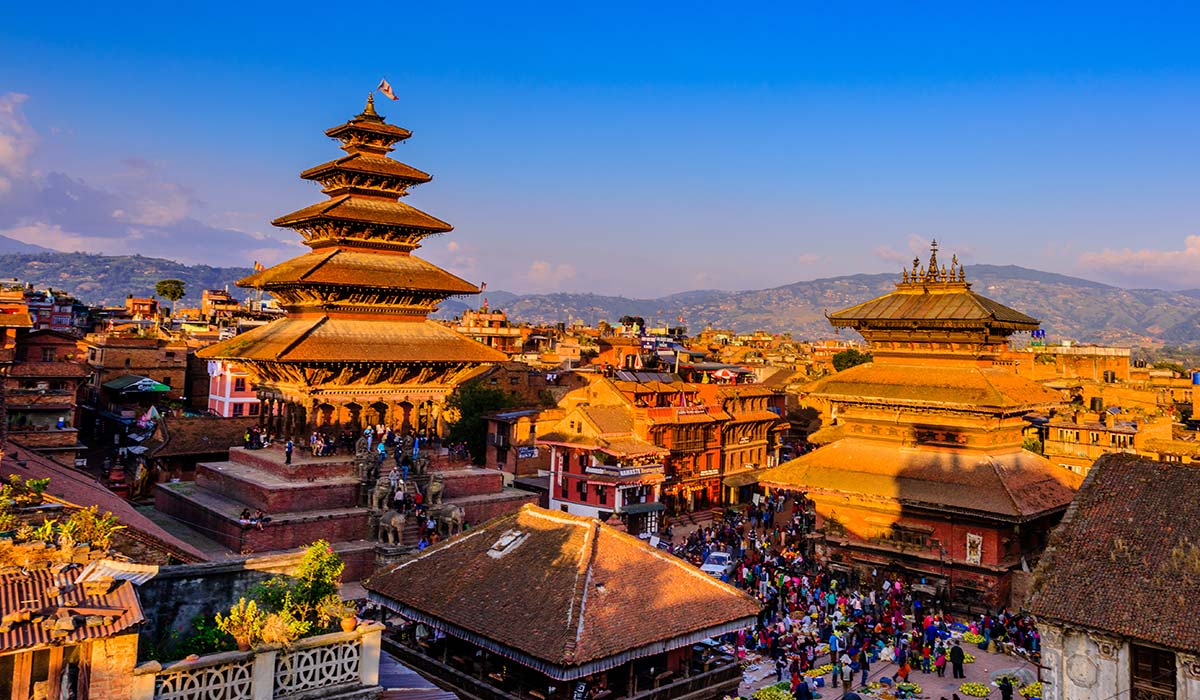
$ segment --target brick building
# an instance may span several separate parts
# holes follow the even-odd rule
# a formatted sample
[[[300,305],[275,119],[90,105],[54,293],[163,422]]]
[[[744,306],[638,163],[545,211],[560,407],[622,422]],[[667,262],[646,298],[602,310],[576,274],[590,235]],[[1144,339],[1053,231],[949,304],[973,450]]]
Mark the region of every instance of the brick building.
[[[250,375],[236,363],[219,360],[212,360],[207,362],[209,382],[207,408],[208,412],[226,418],[259,415],[260,403],[254,388]]]
[[[78,396],[89,374],[85,365],[78,361],[77,337],[50,329],[19,333],[16,340],[15,357],[5,381],[9,435],[25,446],[35,448],[52,455],[63,464],[73,465],[77,450],[81,448],[78,438]]]
[[[1193,466],[1160,462],[1123,454],[1100,457],[1090,471],[1034,573],[1029,608],[1038,617],[1044,700],[1084,700],[1125,697],[1147,700],[1195,700],[1200,697],[1200,625],[1196,625],[1195,601],[1200,594],[1200,500],[1200,472]]]

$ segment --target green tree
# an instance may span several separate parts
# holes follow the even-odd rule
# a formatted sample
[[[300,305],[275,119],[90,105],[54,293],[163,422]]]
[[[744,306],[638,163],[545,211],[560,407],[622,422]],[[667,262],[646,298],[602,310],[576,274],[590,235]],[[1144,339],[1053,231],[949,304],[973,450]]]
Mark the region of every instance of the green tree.
[[[446,403],[452,415],[457,413],[457,418],[450,426],[448,438],[451,442],[460,442],[465,443],[475,464],[483,464],[485,459],[487,423],[484,415],[515,406],[515,399],[502,390],[484,385],[479,382],[471,382],[460,386],[447,398]]]
[[[184,281],[177,279],[164,279],[157,282],[155,286],[155,293],[159,296],[169,300],[173,303],[177,302],[186,295],[186,286]]]
[[[852,367],[873,361],[871,353],[864,353],[852,348],[836,353],[832,358],[832,363],[836,371],[839,372]]]
[[[1037,454],[1043,454],[1043,444],[1037,437],[1027,437],[1023,439],[1022,448],[1027,451],[1033,452]]]
[[[296,620],[314,624],[318,622],[319,611],[322,601],[340,590],[344,563],[326,540],[318,540],[309,546],[292,576],[277,576],[257,586],[252,592],[252,598],[261,602],[267,611],[287,614]]]

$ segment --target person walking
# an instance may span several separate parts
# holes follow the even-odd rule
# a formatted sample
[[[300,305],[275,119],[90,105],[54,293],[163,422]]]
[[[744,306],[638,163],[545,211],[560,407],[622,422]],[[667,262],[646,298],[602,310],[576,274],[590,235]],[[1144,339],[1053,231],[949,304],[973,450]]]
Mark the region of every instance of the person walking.
[[[939,678],[944,678],[944,674],[947,661],[945,653],[943,650],[939,649],[936,657],[934,661],[934,666]]]
[[[294,446],[293,442],[290,438],[285,445],[285,465],[290,465],[291,463]]]
[[[965,654],[962,649],[958,640],[955,640],[953,646],[950,651],[949,658],[952,665],[953,673],[953,678],[960,679],[965,679],[965,674],[963,668],[965,658]]]
[[[1001,693],[1001,700],[1013,700],[1014,688],[1010,678],[1007,676],[1003,676],[998,683],[998,687]]]

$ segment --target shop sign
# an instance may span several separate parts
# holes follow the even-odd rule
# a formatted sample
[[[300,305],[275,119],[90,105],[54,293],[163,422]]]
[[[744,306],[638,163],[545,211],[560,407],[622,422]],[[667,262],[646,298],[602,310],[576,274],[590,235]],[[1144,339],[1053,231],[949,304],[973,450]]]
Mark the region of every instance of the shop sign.
[[[527,446],[525,447],[517,447],[517,457],[520,459],[530,459],[537,458],[539,455],[537,447]]]

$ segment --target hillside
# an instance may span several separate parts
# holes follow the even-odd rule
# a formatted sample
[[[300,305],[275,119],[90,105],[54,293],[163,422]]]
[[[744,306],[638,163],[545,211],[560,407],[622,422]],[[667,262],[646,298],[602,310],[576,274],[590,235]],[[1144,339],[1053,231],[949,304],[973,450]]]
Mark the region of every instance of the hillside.
[[[503,307],[515,319],[541,323],[579,317],[592,324],[596,319],[614,319],[626,314],[642,316],[653,325],[672,323],[681,315],[689,328],[698,329],[710,326],[744,332],[760,329],[776,332],[791,332],[796,338],[820,338],[834,335],[823,314],[859,303],[895,289],[896,274],[866,274],[811,280],[765,290],[689,292],[656,299],[631,299],[584,294],[521,295]],[[1188,293],[1157,290],[1129,290],[1072,277],[1014,266],[974,265],[965,269],[976,291],[1040,319],[1050,339],[1127,345],[1188,344],[1200,343],[1200,297]]]
[[[0,254],[0,279],[15,278],[42,288],[48,287],[65,291],[90,304],[120,304],[127,295],[144,296],[153,294],[156,281],[169,278],[180,279],[186,283],[187,296],[179,303],[184,306],[198,306],[202,289],[221,289],[252,273],[250,268],[219,268],[201,265],[190,266],[164,259],[135,256],[103,256],[81,253],[37,253],[33,254]]]
[[[823,315],[893,290],[895,274],[854,275],[805,281],[769,289],[744,291],[696,290],[649,300],[590,294],[556,294],[522,295],[491,289],[483,294],[494,308],[504,308],[514,320],[545,323],[582,319],[590,325],[601,319],[613,321],[624,315],[642,316],[653,325],[674,324],[680,315],[693,331],[708,326],[744,331],[761,330],[792,333],[796,338],[823,338],[834,334]],[[1200,344],[1200,291],[1127,290],[1083,279],[1014,266],[976,265],[965,268],[975,291],[1040,319],[1050,339],[1142,346]],[[119,303],[127,294],[148,295],[160,278],[184,279],[189,294],[182,303],[196,306],[203,288],[222,288],[251,273],[251,269],[189,266],[163,259],[134,256],[102,256],[74,253],[40,253],[32,254],[0,254],[0,278],[14,278],[67,291],[90,303]],[[446,300],[437,316],[451,318],[482,301],[480,296]]]

